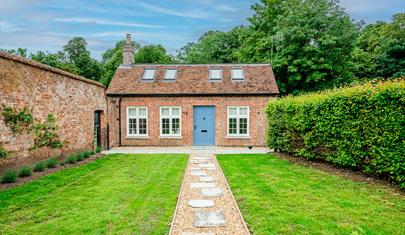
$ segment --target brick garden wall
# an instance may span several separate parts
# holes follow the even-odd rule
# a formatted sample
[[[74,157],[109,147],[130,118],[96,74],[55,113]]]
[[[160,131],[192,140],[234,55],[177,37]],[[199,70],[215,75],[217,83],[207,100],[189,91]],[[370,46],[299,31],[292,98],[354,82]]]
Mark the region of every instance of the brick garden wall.
[[[57,123],[59,127],[58,133],[62,141],[68,141],[67,145],[61,149],[56,149],[42,148],[35,152],[28,150],[33,144],[33,136],[27,134],[15,135],[5,123],[3,117],[0,113],[0,144],[13,154],[7,159],[0,159],[0,170],[10,166],[35,161],[57,155],[66,154],[81,149],[93,149],[94,119],[94,111],[98,110],[102,110],[102,144],[106,145],[106,126],[107,128],[105,89],[101,84],[63,71],[25,59],[0,52],[0,105],[3,105],[20,109],[26,107],[31,110],[35,119],[43,120],[50,114],[54,115],[57,119]]]
[[[266,140],[267,121],[264,110],[270,97],[266,96],[201,96],[199,97],[123,97],[121,103],[121,142],[122,146],[189,146],[193,145],[193,106],[206,105],[215,106],[216,110],[215,115],[215,121],[216,133],[215,138],[217,146],[246,146],[250,145],[257,146],[266,146]],[[250,138],[227,138],[227,106],[250,106]],[[146,106],[148,109],[148,138],[126,138],[126,106]],[[168,138],[160,137],[160,132],[159,128],[160,122],[160,106],[181,106],[182,112],[181,125],[182,138]],[[119,145],[119,121],[119,98],[108,97],[110,136],[110,147],[114,147]]]

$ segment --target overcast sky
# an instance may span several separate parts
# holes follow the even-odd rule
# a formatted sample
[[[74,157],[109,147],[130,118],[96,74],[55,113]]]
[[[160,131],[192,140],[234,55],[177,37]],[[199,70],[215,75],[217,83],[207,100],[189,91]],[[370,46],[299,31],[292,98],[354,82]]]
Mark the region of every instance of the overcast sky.
[[[47,50],[53,52],[62,49],[69,39],[75,36],[80,36],[86,39],[93,57],[100,59],[101,55],[105,50],[114,46],[115,42],[124,38],[126,33],[131,33],[134,40],[144,44],[162,44],[169,52],[173,54],[188,42],[197,40],[201,34],[209,30],[227,30],[237,25],[248,23],[246,19],[253,14],[249,6],[258,1],[252,0],[179,0],[153,1],[149,0],[134,1],[128,0],[124,1],[116,0],[92,0],[88,1],[78,0],[0,0],[0,48],[27,48],[31,52],[39,50]],[[341,4],[353,19],[371,23],[378,20],[389,21],[394,13],[405,12],[405,0],[341,0]]]

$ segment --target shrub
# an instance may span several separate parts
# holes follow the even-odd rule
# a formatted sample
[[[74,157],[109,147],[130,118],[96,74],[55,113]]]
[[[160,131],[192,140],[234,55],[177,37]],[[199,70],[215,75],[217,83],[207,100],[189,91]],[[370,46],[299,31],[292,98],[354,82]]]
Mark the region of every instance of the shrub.
[[[86,151],[82,154],[84,154],[84,158],[89,158],[91,156],[90,151]]]
[[[93,149],[91,152],[90,150],[90,155],[94,155],[96,153]]]
[[[19,171],[18,175],[20,176],[18,177],[27,177],[32,175],[32,169],[28,166],[22,166]]]
[[[96,149],[96,153],[100,153],[102,150],[102,149],[99,145]]]
[[[47,165],[43,162],[39,162],[37,163],[36,163],[33,169],[35,172],[41,172],[45,170],[46,166]]]
[[[268,134],[268,143],[269,147],[291,153],[298,156],[310,159],[321,159],[336,165],[361,170],[366,173],[385,177],[405,187],[405,157],[404,136],[405,99],[405,79],[390,81],[373,84],[369,83],[359,86],[308,94],[294,97],[290,96],[269,102],[266,112],[268,116],[269,125]]]
[[[47,168],[54,168],[56,167],[58,163],[57,159],[53,158],[48,160],[47,160],[46,164]]]
[[[82,161],[84,158],[84,153],[81,153],[77,154],[77,161]]]
[[[12,183],[17,181],[17,171],[15,170],[9,169],[11,170],[8,170],[3,174],[1,182],[4,183]]]
[[[77,160],[77,156],[75,155],[71,155],[69,156],[65,159],[65,163],[72,164],[74,164]]]

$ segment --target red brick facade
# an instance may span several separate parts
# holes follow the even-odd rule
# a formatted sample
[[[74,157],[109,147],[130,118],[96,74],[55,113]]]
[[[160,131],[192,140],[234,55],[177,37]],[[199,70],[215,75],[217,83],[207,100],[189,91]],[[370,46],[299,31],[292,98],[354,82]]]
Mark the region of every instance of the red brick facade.
[[[148,97],[123,97],[120,102],[118,97],[108,97],[109,117],[109,131],[110,147],[114,147],[119,146],[120,141],[119,132],[119,108],[121,104],[121,146],[189,146],[193,145],[193,106],[215,106],[215,145],[220,146],[265,146],[266,142],[266,138],[267,122],[264,110],[270,96],[210,96],[154,97],[150,96]],[[249,129],[249,138],[243,137],[244,138],[227,137],[227,106],[247,106],[250,108]],[[148,137],[127,137],[126,113],[129,106],[140,106],[148,108]],[[160,106],[181,106],[181,137],[160,137]]]
[[[26,107],[31,110],[35,119],[43,120],[50,114],[54,115],[57,119],[57,123],[59,127],[58,133],[62,141],[67,141],[68,143],[63,149],[53,149],[42,148],[35,152],[28,150],[33,144],[33,139],[32,135],[24,134],[14,134],[11,130],[5,123],[2,115],[0,113],[0,143],[4,148],[12,153],[12,156],[7,159],[0,159],[0,168],[6,167],[10,164],[14,164],[20,162],[28,162],[63,154],[82,149],[93,149],[94,120],[94,112],[99,109],[101,112],[102,145],[106,145],[107,110],[106,106],[105,89],[101,84],[51,67],[4,53],[0,53],[0,105],[12,107],[19,109]]]

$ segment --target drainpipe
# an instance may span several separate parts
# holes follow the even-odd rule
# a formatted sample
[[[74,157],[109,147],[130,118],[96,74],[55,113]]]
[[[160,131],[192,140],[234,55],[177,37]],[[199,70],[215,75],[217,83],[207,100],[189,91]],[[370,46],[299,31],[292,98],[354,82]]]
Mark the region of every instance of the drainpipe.
[[[120,148],[122,144],[121,141],[121,102],[123,97],[121,96],[119,99],[119,119],[118,117],[119,125],[119,146]]]

